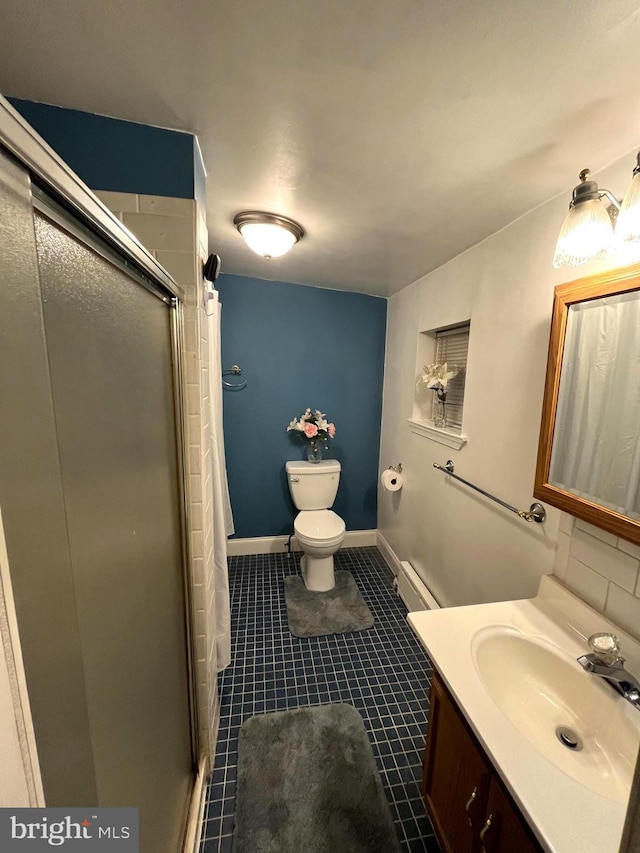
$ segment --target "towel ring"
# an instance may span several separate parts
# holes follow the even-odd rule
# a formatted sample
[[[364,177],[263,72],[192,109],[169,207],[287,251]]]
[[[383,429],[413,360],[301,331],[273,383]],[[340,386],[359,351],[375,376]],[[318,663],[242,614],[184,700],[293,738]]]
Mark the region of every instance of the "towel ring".
[[[223,377],[222,382],[223,388],[226,390],[241,390],[247,386],[247,379],[236,384],[227,382]],[[229,369],[222,371],[222,376],[229,375],[235,375],[237,376],[242,374],[242,369],[238,365],[234,365]]]

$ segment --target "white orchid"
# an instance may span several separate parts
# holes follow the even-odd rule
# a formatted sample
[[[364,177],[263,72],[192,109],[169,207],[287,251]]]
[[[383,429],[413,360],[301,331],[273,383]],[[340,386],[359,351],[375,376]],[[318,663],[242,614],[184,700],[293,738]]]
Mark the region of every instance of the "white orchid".
[[[425,384],[427,388],[441,392],[445,392],[449,381],[459,375],[460,369],[455,367],[449,368],[446,361],[443,365],[435,364],[425,365],[423,371],[423,375],[420,381]]]

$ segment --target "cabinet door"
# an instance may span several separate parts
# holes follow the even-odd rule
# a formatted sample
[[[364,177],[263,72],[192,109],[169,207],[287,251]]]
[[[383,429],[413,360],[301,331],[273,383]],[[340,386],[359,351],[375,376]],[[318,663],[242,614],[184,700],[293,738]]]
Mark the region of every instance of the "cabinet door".
[[[488,766],[459,712],[448,695],[443,685],[434,677],[430,694],[430,714],[423,777],[423,795],[442,848],[449,853],[477,853],[480,848],[479,835],[485,821],[490,779]]]
[[[491,783],[486,811],[486,818],[484,826],[480,829],[479,838],[481,842],[480,853],[512,853],[516,851],[520,853],[538,853],[541,849],[533,834],[500,784],[494,779]]]

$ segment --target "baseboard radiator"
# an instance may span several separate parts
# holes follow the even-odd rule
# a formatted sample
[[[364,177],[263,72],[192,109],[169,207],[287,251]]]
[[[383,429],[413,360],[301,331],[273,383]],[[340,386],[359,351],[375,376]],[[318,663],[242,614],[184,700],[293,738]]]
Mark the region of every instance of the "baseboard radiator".
[[[410,612],[425,610],[440,609],[440,606],[432,594],[408,561],[400,561],[400,570],[395,580],[397,590]]]

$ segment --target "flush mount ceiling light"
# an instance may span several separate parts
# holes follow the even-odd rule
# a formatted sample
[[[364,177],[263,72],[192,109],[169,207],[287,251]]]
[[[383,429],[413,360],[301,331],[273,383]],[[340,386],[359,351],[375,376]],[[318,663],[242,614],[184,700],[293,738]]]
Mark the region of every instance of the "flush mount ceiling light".
[[[625,195],[622,206],[609,190],[599,188],[597,182],[590,180],[590,171],[585,169],[579,174],[580,182],[573,190],[571,202],[557,241],[553,264],[556,269],[565,265],[577,266],[594,259],[605,259],[614,243],[621,245],[625,243],[640,241],[640,151],[631,183]]]
[[[298,223],[286,217],[263,212],[251,211],[239,213],[235,216],[233,222],[249,247],[255,252],[268,260],[285,254],[304,236],[304,230]]]

